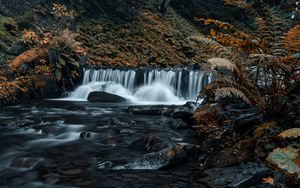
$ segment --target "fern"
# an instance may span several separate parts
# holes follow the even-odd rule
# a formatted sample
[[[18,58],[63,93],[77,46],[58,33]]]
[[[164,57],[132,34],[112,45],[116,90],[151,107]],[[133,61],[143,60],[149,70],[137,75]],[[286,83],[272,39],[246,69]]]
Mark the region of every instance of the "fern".
[[[224,87],[216,89],[215,94],[216,99],[219,99],[224,97],[235,98],[239,98],[246,103],[250,105],[252,105],[252,103],[248,97],[240,90],[236,88],[232,87]]]
[[[212,51],[217,54],[218,57],[229,57],[231,53],[227,48],[215,41],[206,37],[202,36],[192,36],[187,39],[197,42],[198,42],[203,46],[209,48],[210,51]]]
[[[248,3],[247,1],[241,0],[224,0],[224,4],[227,5],[228,5],[239,8],[245,10],[248,14],[252,16],[253,18],[258,17],[258,15],[257,11],[253,8],[252,4]]]
[[[212,58],[207,60],[209,64],[210,64],[212,69],[219,67],[222,67],[227,69],[237,74],[239,74],[239,71],[236,65],[231,62],[230,60],[223,58]]]
[[[300,25],[297,25],[286,32],[283,37],[282,42],[284,46],[284,48],[292,52],[300,52]]]
[[[256,19],[256,23],[258,27],[258,31],[259,31],[258,35],[261,40],[261,49],[264,53],[279,56],[287,55],[287,51],[283,48],[282,37],[284,33],[287,29],[289,25],[287,20],[283,19],[279,13],[272,8],[268,7],[266,5],[262,7],[261,13],[261,17]]]

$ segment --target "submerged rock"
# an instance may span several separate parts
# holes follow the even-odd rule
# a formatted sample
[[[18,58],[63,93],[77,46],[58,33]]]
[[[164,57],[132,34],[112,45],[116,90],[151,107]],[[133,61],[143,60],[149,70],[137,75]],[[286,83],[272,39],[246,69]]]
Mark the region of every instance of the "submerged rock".
[[[126,102],[126,99],[122,97],[117,95],[104,92],[100,91],[95,91],[90,93],[89,93],[88,97],[88,101],[93,102]]]
[[[255,184],[262,178],[264,177],[269,170],[267,167],[262,164],[255,163],[251,162],[248,162],[248,163],[236,166],[223,168],[214,168],[206,170],[204,172],[207,176],[199,181],[209,185],[214,188],[228,187],[232,187],[245,188]]]
[[[187,128],[187,125],[183,120],[179,119],[172,119],[174,120],[169,120],[167,123],[171,129],[176,130],[184,129]]]
[[[38,167],[38,166],[42,160],[43,159],[37,158],[21,157],[17,157],[13,159],[10,165],[10,167],[18,168],[22,168],[33,169],[37,167]]]
[[[145,134],[145,135],[138,139],[132,142],[129,147],[132,148],[139,150],[154,151],[158,151],[162,149],[163,147],[163,145],[160,137],[157,136],[152,134]]]

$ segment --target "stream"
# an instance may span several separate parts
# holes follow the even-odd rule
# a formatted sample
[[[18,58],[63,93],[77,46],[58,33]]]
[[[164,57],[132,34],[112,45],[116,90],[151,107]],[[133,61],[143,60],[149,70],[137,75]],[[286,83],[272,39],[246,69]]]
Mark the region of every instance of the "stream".
[[[173,145],[177,143],[197,143],[196,134],[191,130],[175,131],[168,123],[172,118],[163,116],[133,115],[126,111],[128,104],[125,106],[112,104],[80,102],[40,100],[42,101],[27,101],[18,105],[2,108],[0,115],[1,154],[0,159],[0,184],[9,187],[60,187],[71,186],[80,187],[85,185],[107,187],[128,186],[129,181],[135,187],[142,185],[151,187],[156,184],[177,185],[186,185],[190,183],[191,174],[194,167],[189,163],[169,169],[154,171],[124,170],[120,171],[110,170],[96,170],[97,162],[114,160],[118,161],[129,161],[145,154],[146,152],[129,147],[131,143],[148,133],[153,134],[161,138],[162,142],[168,145]],[[113,121],[125,122],[121,126]],[[82,135],[89,132],[89,136]],[[155,178],[154,183],[151,178]]]
[[[181,94],[179,73],[157,72],[144,77],[146,82],[145,86],[138,87],[133,84],[135,78],[125,73],[120,72],[119,81],[113,80],[111,76],[98,80],[100,76],[92,76],[91,72],[87,71],[84,78],[86,81],[67,97],[57,100],[43,100],[25,101],[18,104],[1,108],[0,117],[0,134],[1,138],[0,147],[0,187],[141,187],[188,187],[199,184],[193,179],[200,167],[195,164],[193,160],[187,160],[181,164],[170,165],[166,168],[160,168],[160,158],[155,164],[151,162],[141,163],[130,163],[152,152],[158,152],[165,148],[173,147],[177,144],[184,145],[197,144],[196,131],[189,128],[177,129],[177,126],[181,126],[182,122],[167,115],[157,114],[154,110],[169,112],[179,110],[184,107],[169,104],[175,99],[174,104],[184,104],[186,101]],[[108,89],[117,86],[115,93],[124,95],[124,89],[133,100],[126,103],[94,103],[86,101],[86,89],[80,88],[98,85],[91,90],[99,90],[98,86],[104,84],[111,83],[104,88]],[[164,90],[168,90],[166,98],[162,97],[155,98],[153,94],[149,95],[153,100],[149,100],[152,105],[147,104],[147,95],[144,104],[138,98],[136,93],[140,93],[146,88],[142,87],[151,87],[150,91],[155,93],[161,88],[164,95]],[[146,146],[141,148],[133,144],[145,139],[145,135],[152,135]],[[141,112],[147,108],[150,113],[133,113],[132,109],[136,112]],[[150,147],[153,141],[158,143],[158,148]],[[163,84],[169,84],[169,87],[163,87]],[[129,79],[125,83],[122,79]],[[116,73],[112,71],[107,75]],[[164,79],[164,74],[169,80]],[[178,78],[175,83],[174,78]]]

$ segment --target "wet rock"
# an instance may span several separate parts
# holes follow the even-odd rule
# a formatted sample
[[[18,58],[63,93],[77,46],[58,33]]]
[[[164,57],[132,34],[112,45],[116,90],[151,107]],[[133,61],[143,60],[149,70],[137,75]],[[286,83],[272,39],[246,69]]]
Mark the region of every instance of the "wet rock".
[[[128,123],[129,122],[123,122],[115,118],[112,119],[110,124],[113,125],[115,125],[121,128],[127,128],[133,125],[135,125],[135,123],[136,122],[132,121]]]
[[[121,166],[112,167],[114,168],[112,169],[119,170],[126,169],[147,170],[156,170],[167,167],[172,167],[180,164],[188,160],[188,158],[187,154],[181,145],[175,145],[177,146],[167,148],[158,152],[155,152],[147,154],[140,158]]]
[[[28,128],[40,129],[41,127],[41,123],[44,122],[40,119],[30,120],[32,119],[21,119],[23,120],[19,120],[11,123],[10,126],[18,126],[18,127],[27,129]]]
[[[13,118],[8,118],[6,119],[1,119],[0,126],[5,127],[10,125],[14,125],[15,124],[17,120]]]
[[[243,133],[247,131],[253,127],[254,125],[258,125],[262,123],[263,121],[263,116],[259,114],[259,113],[252,109],[246,108],[241,104],[237,103],[237,104],[230,105],[226,107],[225,111],[221,113],[221,114],[223,118],[232,120],[234,123],[235,131],[240,132],[238,133]]]
[[[234,119],[235,125],[235,130],[241,132],[245,132],[245,130],[250,130],[247,128],[251,127],[250,128],[254,126],[252,125],[258,125],[262,123],[263,121],[263,116],[255,112],[251,113],[248,113],[242,114],[238,116]]]
[[[191,112],[183,111],[179,111],[177,112],[176,112],[171,116],[175,119],[180,119],[187,123],[192,125],[196,124],[195,119],[193,117],[193,113]]]
[[[45,182],[48,184],[54,185],[55,184],[59,182],[60,180],[60,176],[59,174],[51,173],[52,174],[47,174],[42,177],[45,178]]]
[[[103,162],[99,162],[97,165],[97,169],[101,170],[110,169],[112,168],[113,164],[111,161],[105,161]]]
[[[80,133],[80,139],[84,139],[83,140],[87,139],[91,137],[91,133],[89,132],[84,132],[86,131]]]
[[[118,132],[121,134],[132,134],[136,133],[136,131],[132,129],[128,129],[124,128],[126,129],[120,129]]]
[[[204,162],[205,159],[206,161],[207,155],[202,149],[201,146],[192,144],[185,144],[183,147],[183,148],[187,154],[189,158],[194,160],[197,161]]]
[[[245,187],[245,188],[255,184],[263,178],[269,170],[267,167],[262,164],[255,163],[251,162],[248,162],[248,163],[237,166],[222,168],[214,168],[206,170],[204,172],[207,176],[201,179],[200,181],[204,183],[209,185],[214,188],[231,187],[237,187],[241,188]]]
[[[167,123],[171,129],[176,130],[184,129],[187,128],[187,125],[184,121],[180,119],[175,119],[177,120],[173,119],[175,120],[169,120]]]
[[[145,134],[145,135],[138,139],[132,142],[129,147],[132,148],[139,150],[154,151],[158,151],[162,149],[163,145],[163,144],[160,137],[157,136],[152,134]]]
[[[163,111],[161,107],[129,107],[127,111],[133,114],[141,115],[158,116],[162,115],[163,113]]]
[[[10,166],[16,168],[25,168],[32,169],[36,168],[39,164],[41,160],[42,159],[35,158],[21,157],[17,157],[13,159]]]
[[[82,173],[82,170],[80,169],[71,169],[69,170],[61,170],[60,173],[64,174],[62,175],[66,175],[73,176],[78,175]]]
[[[89,93],[88,97],[88,101],[93,102],[126,102],[126,99],[122,97],[117,95],[104,92],[99,91],[95,91],[90,93]]]
[[[57,126],[45,126],[41,128],[42,132],[42,133],[46,134],[50,134],[55,132],[56,130],[57,132]]]

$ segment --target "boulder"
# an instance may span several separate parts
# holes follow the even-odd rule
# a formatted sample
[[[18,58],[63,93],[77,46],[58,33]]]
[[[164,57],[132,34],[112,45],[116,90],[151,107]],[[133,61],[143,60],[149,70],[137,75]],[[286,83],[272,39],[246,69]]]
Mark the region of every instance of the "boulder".
[[[179,112],[175,112],[172,117],[175,119],[180,119],[185,122],[191,125],[195,125],[196,123],[192,112],[182,111],[177,111]]]
[[[175,166],[184,162],[188,160],[188,156],[184,149],[184,146],[179,145],[175,145],[177,146],[167,148],[158,152],[155,152],[146,154],[140,158],[137,159],[124,165],[116,166],[111,169],[118,170],[157,170],[163,168]]]
[[[126,102],[126,99],[120,96],[113,94],[100,91],[95,91],[90,93],[89,93],[88,97],[88,101],[93,102],[117,102],[115,103],[120,102]]]
[[[202,182],[209,185],[213,188],[230,187],[235,187],[244,188],[249,187],[256,184],[266,175],[269,170],[267,167],[262,164],[255,163],[251,162],[248,162],[248,163],[236,166],[231,167],[219,168],[214,168],[206,170],[204,172],[207,176],[201,179],[200,182]]]

